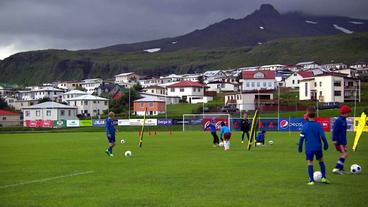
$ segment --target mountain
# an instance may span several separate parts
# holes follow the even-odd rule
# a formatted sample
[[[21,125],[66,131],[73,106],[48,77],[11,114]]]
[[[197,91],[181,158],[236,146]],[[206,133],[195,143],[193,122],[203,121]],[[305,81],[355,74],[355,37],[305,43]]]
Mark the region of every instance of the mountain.
[[[173,51],[186,48],[206,48],[233,47],[254,46],[275,39],[291,37],[317,36],[341,34],[353,32],[368,32],[368,20],[355,19],[346,17],[322,16],[311,16],[301,13],[295,12],[291,13],[281,14],[270,4],[263,4],[260,8],[251,14],[241,19],[227,19],[209,26],[201,30],[197,30],[182,36],[132,44],[123,44],[97,49],[102,50],[125,52],[140,51],[152,48],[161,48],[160,52],[169,51]]]
[[[65,50],[44,50],[19,53],[11,56],[0,62],[0,82],[13,83],[27,85],[60,80],[77,80],[96,77],[111,78],[115,75],[122,72],[134,71],[144,75],[163,75],[171,73],[181,73],[200,72],[206,70],[222,69],[276,63],[294,63],[301,61],[314,60],[327,63],[333,60],[348,63],[359,61],[368,61],[368,32],[368,21],[343,17],[324,17],[310,16],[300,13],[293,13],[281,14],[270,5],[262,5],[260,9],[241,19],[227,19],[209,26],[201,30],[197,30],[182,36],[138,43],[116,45],[108,47],[90,50],[71,51]]]

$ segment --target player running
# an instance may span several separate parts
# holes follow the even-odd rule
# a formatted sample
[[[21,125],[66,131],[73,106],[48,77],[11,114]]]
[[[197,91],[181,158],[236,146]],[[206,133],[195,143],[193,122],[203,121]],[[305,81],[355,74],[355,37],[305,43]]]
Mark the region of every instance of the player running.
[[[217,147],[219,144],[219,137],[217,136],[216,125],[215,127],[216,121],[213,119],[212,119],[210,124],[209,124],[205,127],[204,131],[208,129],[209,127],[212,137],[213,135],[213,141],[214,147]]]
[[[224,150],[227,151],[230,149],[230,143],[231,133],[230,129],[226,126],[224,122],[221,122],[220,137],[221,140],[223,135],[224,135]]]
[[[109,112],[108,117],[106,120],[106,133],[109,145],[105,152],[108,156],[113,157],[112,149],[115,145],[115,132],[117,131],[114,126],[113,121],[113,119],[115,116],[114,112]]]
[[[243,118],[241,122],[241,126],[242,134],[241,143],[244,143],[244,135],[246,134],[249,141],[249,133],[250,127],[248,119],[248,115],[249,114],[245,113]]]
[[[344,105],[340,107],[340,114],[341,114],[334,123],[333,128],[332,136],[332,140],[335,146],[336,150],[340,152],[340,154],[339,158],[335,167],[332,171],[334,174],[345,174],[348,173],[344,171],[344,163],[347,157],[348,157],[348,153],[346,148],[347,140],[346,135],[347,127],[347,123],[346,119],[349,115],[351,113],[351,109],[348,106]]]
[[[322,146],[321,139],[323,142],[323,146],[324,150],[328,150],[328,143],[324,132],[321,124],[315,121],[316,112],[314,108],[310,107],[307,112],[308,116],[308,121],[304,123],[300,137],[298,150],[301,154],[304,140],[305,140],[305,149],[306,157],[308,168],[309,180],[308,185],[314,185],[314,181],[313,174],[314,174],[313,167],[313,159],[315,155],[319,163],[320,168],[322,175],[321,183],[331,183],[326,179],[326,174],[325,165],[323,159]]]

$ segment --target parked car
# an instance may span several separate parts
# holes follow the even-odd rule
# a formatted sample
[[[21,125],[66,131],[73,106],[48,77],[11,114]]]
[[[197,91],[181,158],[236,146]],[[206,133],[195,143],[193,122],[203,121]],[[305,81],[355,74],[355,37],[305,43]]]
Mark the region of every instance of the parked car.
[[[229,112],[227,113],[232,112],[239,112],[239,109],[235,107],[237,106],[235,105],[226,105],[220,109],[222,110],[220,111],[225,112]]]
[[[338,108],[340,107],[340,103],[338,102],[328,102],[326,103],[322,103],[319,107],[319,109],[333,109]]]

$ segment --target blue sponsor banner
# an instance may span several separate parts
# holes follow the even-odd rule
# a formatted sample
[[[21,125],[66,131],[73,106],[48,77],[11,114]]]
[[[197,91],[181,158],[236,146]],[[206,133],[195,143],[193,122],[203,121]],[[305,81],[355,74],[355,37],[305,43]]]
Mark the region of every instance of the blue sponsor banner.
[[[241,120],[243,119],[238,118],[240,119],[231,119],[231,129],[235,131],[241,131]],[[250,120],[248,119],[250,124],[251,124]]]
[[[171,119],[158,119],[157,121],[157,125],[169,126],[173,125],[173,120]]]
[[[102,119],[98,120],[92,120],[92,123],[93,127],[105,127],[105,120],[100,120]]]
[[[259,123],[259,130],[262,131],[262,130],[269,131],[277,131],[278,129],[278,119],[276,118],[261,118]]]
[[[279,126],[279,130],[282,131],[301,131],[304,123],[304,119],[302,118],[280,118]]]

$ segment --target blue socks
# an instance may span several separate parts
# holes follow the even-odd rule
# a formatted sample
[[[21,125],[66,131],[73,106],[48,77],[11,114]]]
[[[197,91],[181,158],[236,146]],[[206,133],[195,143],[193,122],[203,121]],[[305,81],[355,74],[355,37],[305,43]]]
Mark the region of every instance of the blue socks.
[[[325,166],[324,162],[319,162],[321,172],[322,176],[322,178],[326,178],[326,173]]]
[[[313,165],[308,165],[308,172],[310,180],[311,181],[315,182],[314,181],[313,174],[314,173],[313,169]]]
[[[112,147],[109,147],[108,150],[111,155],[112,153]]]
[[[345,159],[343,158],[339,158],[339,160],[338,160],[335,168],[340,169],[338,170],[343,170],[344,166]]]

